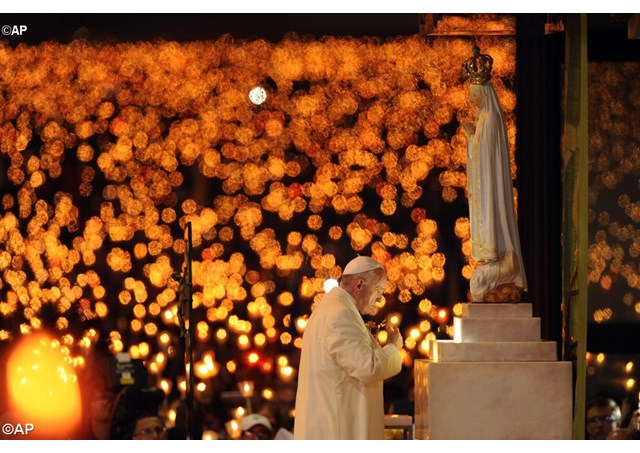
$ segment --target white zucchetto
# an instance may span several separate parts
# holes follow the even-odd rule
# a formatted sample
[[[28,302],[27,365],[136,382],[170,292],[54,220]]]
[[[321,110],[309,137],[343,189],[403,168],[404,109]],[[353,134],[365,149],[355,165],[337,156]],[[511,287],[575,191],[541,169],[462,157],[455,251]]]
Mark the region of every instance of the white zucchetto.
[[[362,273],[375,270],[375,269],[382,268],[381,264],[372,258],[364,256],[358,256],[349,262],[344,268],[343,275],[359,274]]]
[[[265,427],[270,431],[272,431],[272,426],[268,418],[260,414],[252,413],[244,416],[242,419],[240,424],[243,431],[247,431],[257,425],[261,425]]]

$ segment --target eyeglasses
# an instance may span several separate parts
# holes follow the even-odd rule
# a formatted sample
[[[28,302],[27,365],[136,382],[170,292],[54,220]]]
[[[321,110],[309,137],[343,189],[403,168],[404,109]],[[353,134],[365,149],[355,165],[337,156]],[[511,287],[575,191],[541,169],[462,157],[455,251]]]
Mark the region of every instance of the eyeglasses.
[[[595,425],[599,422],[606,423],[611,423],[617,421],[616,417],[612,415],[608,415],[606,416],[602,415],[600,416],[595,416],[591,417],[586,420],[587,424],[591,425]]]
[[[153,427],[148,427],[143,429],[139,431],[133,435],[134,438],[139,437],[150,437],[154,435],[158,437],[166,433],[166,427],[162,426],[151,426]]]

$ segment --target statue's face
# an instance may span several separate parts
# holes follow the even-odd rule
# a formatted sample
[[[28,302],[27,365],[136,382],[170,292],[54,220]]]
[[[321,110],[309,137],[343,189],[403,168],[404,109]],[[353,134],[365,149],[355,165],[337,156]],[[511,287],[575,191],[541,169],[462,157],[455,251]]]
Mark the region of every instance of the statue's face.
[[[479,85],[471,84],[470,87],[470,99],[473,104],[477,107],[482,107],[482,100],[481,89]]]

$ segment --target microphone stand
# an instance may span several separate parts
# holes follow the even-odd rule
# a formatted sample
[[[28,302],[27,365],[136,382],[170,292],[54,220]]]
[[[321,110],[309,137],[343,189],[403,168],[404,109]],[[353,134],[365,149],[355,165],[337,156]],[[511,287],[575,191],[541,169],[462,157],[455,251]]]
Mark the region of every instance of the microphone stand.
[[[185,347],[186,393],[186,430],[187,440],[193,439],[194,384],[193,363],[193,347],[194,341],[193,318],[192,293],[193,289],[192,282],[192,227],[191,222],[186,223],[187,235],[187,246],[185,254],[185,260],[182,273],[177,272],[172,274],[172,278],[179,281],[179,303],[178,316],[180,327],[180,336],[185,338]]]

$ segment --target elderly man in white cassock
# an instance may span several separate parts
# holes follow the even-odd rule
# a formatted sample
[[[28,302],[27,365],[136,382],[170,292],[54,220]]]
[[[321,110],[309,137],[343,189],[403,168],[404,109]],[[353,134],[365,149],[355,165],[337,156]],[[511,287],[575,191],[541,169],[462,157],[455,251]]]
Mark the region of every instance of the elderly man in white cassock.
[[[387,281],[385,269],[373,258],[360,256],[347,263],[340,284],[324,295],[311,315],[304,331],[295,410],[294,439],[384,439],[384,416],[383,381],[399,373],[401,369],[401,359],[400,350],[404,342],[398,328],[387,326],[388,340],[386,345],[381,347],[366,326],[361,315],[375,312],[375,302],[381,297]]]

